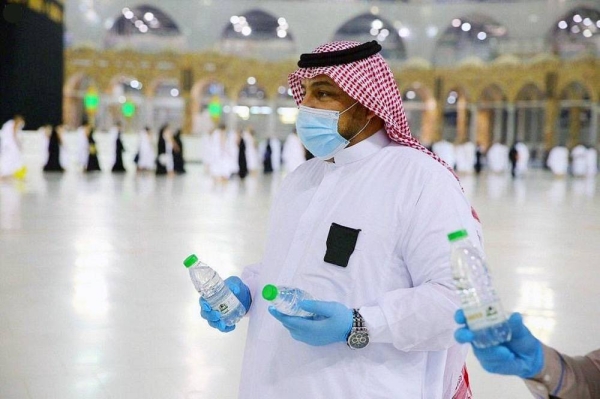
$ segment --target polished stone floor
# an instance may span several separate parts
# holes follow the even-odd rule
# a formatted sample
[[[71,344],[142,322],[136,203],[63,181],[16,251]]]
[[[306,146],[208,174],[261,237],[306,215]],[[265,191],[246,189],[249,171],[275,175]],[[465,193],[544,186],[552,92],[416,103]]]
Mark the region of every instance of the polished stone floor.
[[[45,175],[33,169],[25,182],[0,181],[0,399],[54,398],[61,399],[107,398],[122,399],[178,398],[227,399],[236,397],[247,322],[227,336],[211,329],[200,319],[196,295],[181,261],[193,251],[225,276],[239,273],[244,265],[259,259],[263,249],[269,204],[280,183],[280,176],[260,176],[216,186],[198,165],[190,165],[188,175],[166,178],[129,173],[118,177],[109,173],[84,175],[72,170],[62,175]],[[515,181],[503,176],[464,177],[463,185],[483,221],[487,254],[497,289],[507,309],[525,312],[527,323],[542,340],[570,354],[582,354],[599,346],[600,312],[598,305],[600,281],[600,190],[597,180],[556,179],[542,171],[532,171],[526,178]],[[518,378],[487,375],[471,356],[468,363],[476,399],[521,398],[530,397]]]

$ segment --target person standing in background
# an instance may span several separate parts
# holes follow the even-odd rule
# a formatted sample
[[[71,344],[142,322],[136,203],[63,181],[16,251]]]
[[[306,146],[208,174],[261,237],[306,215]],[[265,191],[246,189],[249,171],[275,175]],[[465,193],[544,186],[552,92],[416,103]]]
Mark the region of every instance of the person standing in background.
[[[26,171],[21,152],[21,147],[19,139],[20,134],[25,125],[25,119],[20,115],[15,115],[15,117],[5,123],[0,131],[0,178],[15,177],[21,179],[25,177]]]
[[[122,132],[121,123],[117,122],[115,126],[109,132],[111,140],[114,144],[113,150],[114,156],[114,162],[112,168],[112,173],[121,173],[126,172],[123,161],[123,153],[125,149],[122,142],[121,137]]]
[[[138,151],[135,158],[135,162],[137,165],[137,171],[143,171],[154,170],[156,165],[155,164],[156,156],[153,145],[152,134],[150,127],[146,127],[139,132],[139,136]]]
[[[306,161],[305,153],[305,149],[301,141],[298,137],[295,130],[288,135],[283,146],[282,155],[282,159],[284,170],[288,173],[290,173],[296,169],[300,165]]]
[[[179,128],[176,133],[173,137],[173,158],[174,172],[177,174],[182,174],[186,173],[185,166],[185,160],[183,155],[184,151],[183,143],[181,136],[182,132]]]
[[[51,125],[44,126],[44,132],[48,139],[47,141],[48,145],[47,146],[48,156],[47,161],[43,169],[44,172],[64,172],[64,169],[61,163],[61,158],[62,136],[63,127],[61,126],[52,127]]]
[[[93,136],[94,134],[94,128],[89,125],[86,126],[86,131],[88,142],[88,157],[85,172],[92,172],[101,171],[99,163],[97,149],[95,140]]]

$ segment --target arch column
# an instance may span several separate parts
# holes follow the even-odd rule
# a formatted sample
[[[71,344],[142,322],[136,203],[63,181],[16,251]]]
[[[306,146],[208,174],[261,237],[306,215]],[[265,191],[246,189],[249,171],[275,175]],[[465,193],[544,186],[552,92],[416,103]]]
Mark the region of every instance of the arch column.
[[[581,126],[581,108],[574,105],[569,111],[569,130],[568,147],[571,148],[577,145],[580,140]]]
[[[591,105],[591,111],[590,134],[589,133],[590,140],[590,146],[596,147],[598,143],[598,118],[600,114],[600,108],[599,110],[600,105],[593,103]]]
[[[492,141],[493,143],[498,142],[500,142],[502,137],[502,122],[503,116],[502,109],[498,108],[493,108],[492,113],[493,111],[493,137]]]
[[[544,139],[545,149],[548,151],[555,146],[556,141],[555,137],[556,129],[556,124],[559,113],[559,103],[557,99],[553,98],[547,100],[546,105],[545,111],[544,126]]]
[[[462,143],[467,136],[467,104],[466,100],[463,95],[459,97],[457,104],[457,130],[456,143]]]
[[[506,144],[510,145],[514,142],[515,136],[515,117],[516,111],[514,103],[508,103],[506,107],[507,111],[507,125],[506,130],[507,128]]]
[[[470,112],[470,116],[469,137],[469,141],[473,143],[477,143],[477,128],[478,112],[479,112],[476,104],[471,104],[469,107]]]

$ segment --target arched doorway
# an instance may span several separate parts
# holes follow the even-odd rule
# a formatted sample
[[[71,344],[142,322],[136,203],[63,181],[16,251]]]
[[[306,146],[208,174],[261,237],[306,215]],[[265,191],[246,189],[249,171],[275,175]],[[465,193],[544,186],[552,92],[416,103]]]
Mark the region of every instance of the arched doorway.
[[[91,90],[99,91],[96,83],[93,78],[83,73],[79,73],[67,79],[63,92],[63,123],[72,128],[78,127],[85,121],[88,119],[85,108],[84,100],[87,93]]]
[[[488,147],[494,143],[513,144],[507,142],[515,139],[509,136],[507,104],[506,103],[507,99],[505,94],[498,85],[491,85],[483,89],[477,105],[478,109],[478,124],[477,139],[484,147]]]
[[[539,87],[534,84],[530,83],[521,88],[516,98],[516,139],[524,143],[531,151],[531,158],[533,162],[543,153],[544,147],[544,129],[545,107],[545,97],[543,92]]]
[[[448,92],[443,98],[443,113],[441,137],[445,141],[461,143],[467,138],[470,117],[468,107],[469,100],[465,89],[461,87],[455,87]]]
[[[560,92],[560,115],[558,123],[556,142],[559,145],[573,147],[580,143],[586,145],[595,144],[593,139],[594,135],[592,131],[592,111],[591,113],[592,104],[590,92],[584,84],[579,82],[572,82]]]
[[[403,105],[412,135],[421,141],[424,145],[428,145],[432,144],[435,132],[436,104],[431,91],[420,83],[416,82],[408,86],[402,93],[402,99]]]
[[[233,108],[233,116],[235,120],[233,128],[241,126],[246,126],[252,128],[256,133],[257,142],[261,140],[275,134],[274,115],[275,111],[268,101],[266,91],[254,77],[249,77],[245,86],[239,91],[237,104]]]
[[[225,85],[217,80],[213,79],[205,79],[194,84],[191,91],[191,95],[192,103],[191,107],[192,117],[192,133],[196,135],[204,135],[210,133],[219,123],[223,123],[227,124],[231,122],[228,118],[232,113],[233,104],[227,95]]]
[[[167,123],[176,128],[181,128],[184,120],[185,102],[181,96],[181,91],[177,79],[170,79],[166,80],[160,80],[154,83],[152,90],[152,98],[147,100],[148,106],[147,114],[149,115],[148,121],[155,130]]]
[[[281,84],[278,88],[275,104],[276,111],[275,128],[276,136],[283,140],[295,129],[295,123],[298,113],[298,109],[292,95],[291,89],[288,86],[287,82]]]
[[[119,76],[112,79],[107,93],[101,94],[101,104],[103,104],[97,117],[97,126],[102,129],[107,129],[118,121],[122,121],[125,130],[139,130],[145,125],[149,118],[148,112],[146,108],[146,98],[144,94],[144,84],[134,77],[130,76]]]

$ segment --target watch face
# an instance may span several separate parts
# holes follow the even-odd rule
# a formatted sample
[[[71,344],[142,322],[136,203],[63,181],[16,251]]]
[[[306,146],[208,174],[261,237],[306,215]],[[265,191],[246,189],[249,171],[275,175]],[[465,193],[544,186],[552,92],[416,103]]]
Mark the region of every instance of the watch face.
[[[369,341],[369,337],[367,333],[363,332],[354,332],[349,336],[348,341],[348,345],[352,348],[356,349],[360,349],[365,347],[368,345]]]

